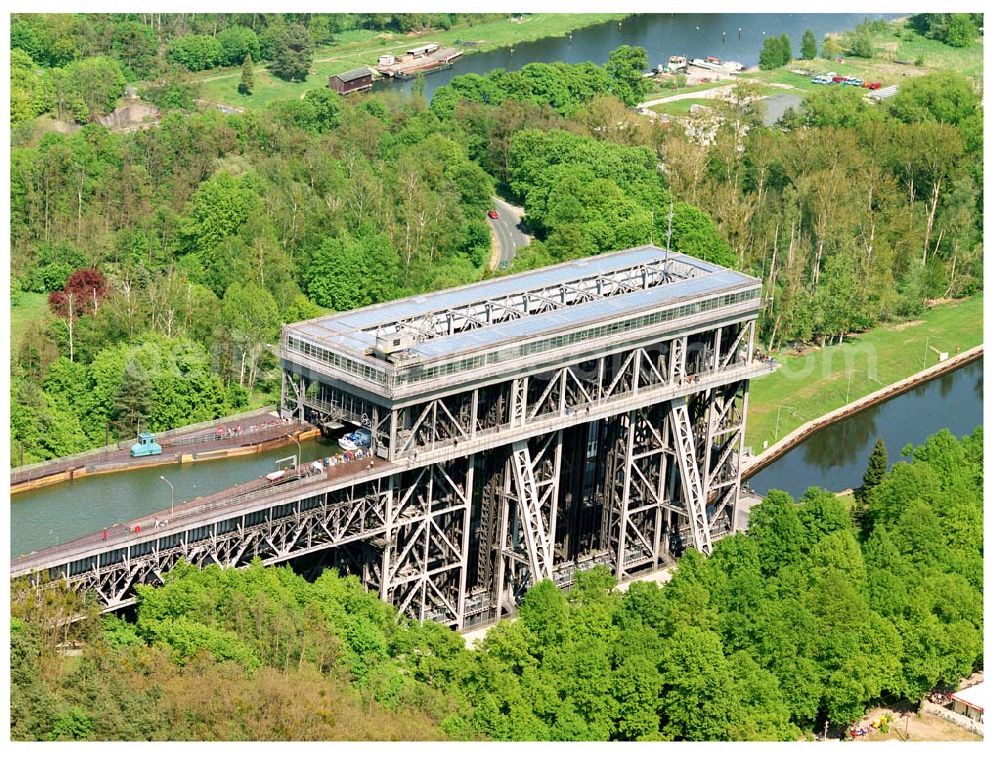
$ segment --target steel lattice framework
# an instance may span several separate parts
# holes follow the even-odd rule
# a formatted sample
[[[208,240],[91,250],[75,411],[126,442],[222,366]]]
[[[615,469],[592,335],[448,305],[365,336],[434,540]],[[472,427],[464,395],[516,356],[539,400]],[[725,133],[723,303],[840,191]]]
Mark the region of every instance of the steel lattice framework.
[[[530,584],[548,578],[565,587],[579,568],[603,563],[621,579],[655,569],[690,546],[708,554],[714,540],[735,530],[740,488],[740,464],[749,379],[774,369],[772,362],[755,358],[754,333],[760,293],[759,280],[650,246],[285,327],[280,354],[284,377],[280,412],[306,421],[370,427],[378,455],[372,467],[339,476],[326,472],[238,501],[214,500],[152,536],[130,536],[112,544],[74,543],[16,560],[11,572],[42,582],[68,580],[71,585],[94,592],[108,609],[128,604],[137,583],[156,583],[181,557],[198,565],[242,566],[255,559],[274,564],[326,550],[403,613],[461,629],[509,614]]]

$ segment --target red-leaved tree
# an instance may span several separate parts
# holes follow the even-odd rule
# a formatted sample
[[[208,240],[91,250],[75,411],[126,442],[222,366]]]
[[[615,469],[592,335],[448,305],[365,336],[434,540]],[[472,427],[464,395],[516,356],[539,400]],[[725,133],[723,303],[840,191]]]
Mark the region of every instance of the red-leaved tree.
[[[95,312],[107,289],[107,283],[103,275],[95,268],[86,268],[74,272],[68,279],[62,292],[50,292],[49,305],[54,313],[67,320],[69,344],[69,356],[71,363],[74,359],[74,340],[73,321],[83,315]]]
[[[72,317],[76,318],[84,314],[96,312],[97,308],[107,291],[107,283],[105,277],[95,268],[86,268],[74,272],[68,279],[62,291],[50,293],[49,304],[52,311],[61,317],[68,318],[72,309]]]

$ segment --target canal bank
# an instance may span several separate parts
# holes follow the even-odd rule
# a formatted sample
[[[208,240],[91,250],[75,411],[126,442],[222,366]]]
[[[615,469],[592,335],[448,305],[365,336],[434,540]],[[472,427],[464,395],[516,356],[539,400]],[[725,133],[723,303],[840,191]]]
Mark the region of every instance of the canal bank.
[[[57,473],[11,485],[10,494],[14,495],[65,482],[72,482],[91,476],[117,473],[135,470],[226,459],[254,455],[267,451],[288,446],[288,438],[301,443],[320,436],[320,429],[309,428],[277,435],[265,434],[259,440],[244,440],[235,446],[216,447],[213,442],[206,450],[190,449],[186,452],[166,453],[155,456],[70,467]]]
[[[974,296],[933,306],[915,320],[883,324],[863,333],[846,336],[844,341],[826,345],[793,347],[773,353],[781,367],[778,371],[752,382],[744,446],[755,456],[806,422],[822,417],[859,398],[911,377],[936,364],[941,351],[956,355],[984,342],[984,297],[981,293]]]
[[[256,69],[253,95],[245,96],[236,91],[241,69],[214,70],[199,79],[203,99],[237,108],[262,109],[275,100],[298,98],[311,88],[328,86],[329,77],[362,66],[375,68],[381,55],[401,53],[418,45],[432,42],[461,49],[464,55],[450,68],[428,75],[420,84],[424,97],[429,100],[437,88],[447,85],[454,77],[469,73],[485,75],[496,69],[517,70],[530,63],[592,63],[604,66],[611,52],[623,44],[646,48],[651,66],[665,62],[671,54],[692,57],[717,56],[726,60],[737,59],[749,65],[757,63],[764,38],[785,33],[796,42],[808,27],[820,41],[826,34],[848,31],[866,18],[891,18],[901,14],[819,13],[641,14],[574,14],[540,13],[513,20],[506,19],[470,27],[454,27],[447,31],[439,29],[415,35],[374,35],[318,51],[306,81],[289,83],[272,75],[264,65]],[[386,79],[376,83],[375,89],[411,93],[416,80]]]
[[[185,504],[227,489],[246,485],[287,465],[289,456],[300,457],[304,463],[339,454],[340,450],[335,441],[321,436],[298,443],[288,439],[279,440],[279,446],[232,457],[201,458],[197,463],[170,462],[166,465],[116,472],[63,482],[12,496],[10,500],[10,543],[12,556],[18,555],[64,543],[116,523],[128,523],[174,505],[179,509]]]
[[[12,495],[89,476],[137,469],[250,455],[289,444],[288,438],[301,442],[315,438],[320,432],[311,425],[280,419],[275,413],[258,409],[221,419],[217,419],[155,434],[155,440],[163,449],[162,454],[133,458],[129,451],[135,440],[129,440],[54,460],[19,467],[12,470],[10,480]]]
[[[757,64],[764,38],[787,33],[792,40],[799,40],[806,29],[812,29],[818,40],[827,34],[848,31],[866,18],[891,18],[900,14],[809,13],[795,14],[764,13],[703,14],[687,13],[654,14],[640,13],[574,30],[570,32],[483,51],[473,46],[465,49],[465,55],[450,69],[429,75],[422,84],[423,95],[429,100],[437,88],[447,85],[454,77],[470,73],[485,75],[496,69],[517,70],[530,63],[592,63],[604,66],[612,51],[623,45],[642,46],[647,52],[650,66],[665,63],[671,55],[683,55],[691,59],[716,56],[724,60],[736,59],[748,65]],[[407,93],[412,92],[413,82],[388,80],[377,84],[375,89],[390,89]],[[447,35],[438,35],[441,44],[450,44]]]
[[[957,437],[966,434],[982,421],[982,368],[983,348],[981,344],[801,425],[759,455],[744,459],[743,479],[761,493],[774,488],[787,490],[797,497],[805,487],[814,485],[837,492],[857,486],[861,477],[854,469],[864,465],[875,437],[886,437],[892,455],[906,444],[921,444],[926,437],[942,428],[949,428]],[[805,450],[813,441],[824,435],[831,437],[818,446],[823,452]],[[834,470],[837,475],[824,482],[824,475]],[[853,421],[858,429],[846,430]],[[931,390],[935,384],[939,385],[936,395]],[[891,435],[899,438],[890,442]]]

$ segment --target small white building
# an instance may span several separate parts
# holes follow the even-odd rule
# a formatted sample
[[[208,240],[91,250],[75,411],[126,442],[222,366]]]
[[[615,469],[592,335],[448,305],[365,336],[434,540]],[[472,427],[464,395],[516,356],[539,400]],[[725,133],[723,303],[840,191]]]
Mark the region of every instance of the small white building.
[[[423,57],[432,53],[439,49],[439,45],[436,43],[427,43],[427,44],[406,51],[407,54],[415,58]]]
[[[982,722],[986,697],[985,682],[981,682],[972,686],[954,693],[951,697],[954,711],[977,722]]]

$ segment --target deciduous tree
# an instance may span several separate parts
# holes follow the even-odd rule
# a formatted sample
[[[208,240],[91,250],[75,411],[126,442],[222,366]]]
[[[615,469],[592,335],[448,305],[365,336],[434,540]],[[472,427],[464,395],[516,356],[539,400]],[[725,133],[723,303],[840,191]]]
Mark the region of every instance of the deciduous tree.
[[[800,52],[801,58],[807,60],[812,60],[816,58],[817,54],[817,44],[815,36],[811,29],[806,29],[801,39]]]
[[[628,106],[635,106],[649,89],[650,83],[643,75],[649,68],[648,58],[646,48],[624,45],[611,52],[605,67],[611,78],[612,91]]]

